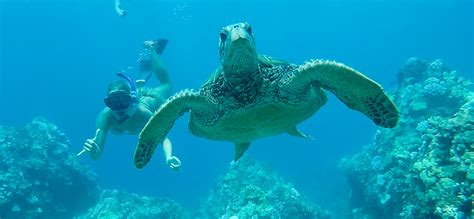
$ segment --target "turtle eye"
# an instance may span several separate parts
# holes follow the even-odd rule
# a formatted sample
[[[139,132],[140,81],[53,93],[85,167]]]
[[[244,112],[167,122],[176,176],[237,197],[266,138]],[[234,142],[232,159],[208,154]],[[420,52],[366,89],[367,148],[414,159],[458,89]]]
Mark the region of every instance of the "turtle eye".
[[[220,40],[223,42],[225,42],[227,38],[227,34],[225,32],[221,32],[220,35]]]

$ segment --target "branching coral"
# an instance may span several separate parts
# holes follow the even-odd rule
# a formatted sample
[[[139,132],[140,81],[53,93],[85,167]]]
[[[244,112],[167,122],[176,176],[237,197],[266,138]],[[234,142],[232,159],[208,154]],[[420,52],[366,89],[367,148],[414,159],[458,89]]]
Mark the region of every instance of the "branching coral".
[[[351,200],[354,218],[459,218],[472,216],[472,209],[474,174],[473,161],[474,153],[473,145],[474,115],[474,93],[469,90],[471,82],[458,76],[455,71],[451,71],[439,60],[431,61],[413,58],[401,69],[398,75],[399,88],[393,95],[402,114],[402,118],[397,128],[389,130],[379,130],[374,139],[373,143],[367,146],[363,152],[342,160],[341,166],[345,171],[351,186],[353,190]]]

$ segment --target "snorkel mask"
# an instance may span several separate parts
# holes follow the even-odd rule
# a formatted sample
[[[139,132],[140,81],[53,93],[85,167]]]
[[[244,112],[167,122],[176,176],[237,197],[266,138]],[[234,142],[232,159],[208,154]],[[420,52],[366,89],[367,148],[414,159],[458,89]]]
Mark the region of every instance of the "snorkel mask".
[[[130,87],[130,93],[123,91],[115,91],[111,92],[108,96],[104,98],[104,102],[107,107],[110,108],[119,121],[120,123],[124,121],[130,117],[133,113],[135,106],[138,101],[136,95],[136,87],[131,78],[127,77],[121,72],[115,74],[124,79],[129,83]]]

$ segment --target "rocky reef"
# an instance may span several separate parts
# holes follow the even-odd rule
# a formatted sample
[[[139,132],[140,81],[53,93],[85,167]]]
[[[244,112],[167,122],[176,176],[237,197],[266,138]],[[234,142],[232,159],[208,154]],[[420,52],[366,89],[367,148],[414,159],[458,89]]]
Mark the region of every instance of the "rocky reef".
[[[188,218],[181,206],[172,200],[151,198],[114,190],[101,190],[96,183],[96,175],[79,161],[74,153],[70,151],[69,140],[55,125],[41,118],[36,118],[24,128],[20,129],[0,127],[0,180],[0,218],[105,218],[110,219],[133,218]]]
[[[90,209],[88,213],[76,219],[87,219],[91,218],[98,219],[120,219],[124,218],[135,219],[146,219],[150,218],[163,219],[170,219],[189,218],[189,217],[180,205],[173,200],[165,199],[152,198],[115,190],[103,190],[99,200],[96,206]]]
[[[398,88],[393,94],[394,99],[401,113],[401,118],[397,127],[393,129],[379,129],[375,135],[372,143],[364,148],[363,152],[343,159],[340,164],[346,175],[350,186],[352,190],[350,202],[351,210],[350,214],[352,218],[469,218],[473,217],[474,165],[474,93],[470,90],[471,82],[461,77],[454,71],[449,70],[440,60],[427,60],[412,58],[401,68],[398,74]]]
[[[287,183],[266,165],[245,157],[238,162],[232,165],[227,173],[220,177],[215,187],[211,191],[206,203],[200,208],[198,213],[192,217],[175,201],[165,198],[152,198],[115,190],[103,190],[97,186],[95,174],[85,167],[69,149],[69,142],[66,136],[53,124],[38,117],[22,129],[0,127],[0,157],[3,161],[0,165],[0,218],[105,218],[109,219],[136,218],[253,218],[329,218],[329,214],[317,206],[306,201],[292,185]]]
[[[43,119],[38,118],[34,120],[24,128],[20,129],[0,127],[0,174],[0,218],[69,218],[81,211],[85,211],[94,204],[98,197],[99,191],[96,185],[95,174],[79,163],[73,154],[69,153],[69,142],[64,133],[60,132],[56,126]]]
[[[304,198],[291,184],[287,183],[265,164],[255,161],[245,155],[244,157],[230,167],[229,171],[219,178],[217,183],[211,192],[206,202],[200,209],[196,218],[231,218],[233,219],[242,218],[329,218],[329,213],[320,209],[320,207],[306,201]]]

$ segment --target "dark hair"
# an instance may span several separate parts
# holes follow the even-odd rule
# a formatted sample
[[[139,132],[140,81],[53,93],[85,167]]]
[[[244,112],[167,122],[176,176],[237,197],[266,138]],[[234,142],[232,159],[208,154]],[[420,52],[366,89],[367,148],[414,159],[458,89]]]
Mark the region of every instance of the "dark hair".
[[[116,90],[124,91],[128,93],[130,93],[130,85],[126,82],[122,80],[119,80],[115,81],[108,85],[107,95],[110,94],[111,91],[118,91]]]

